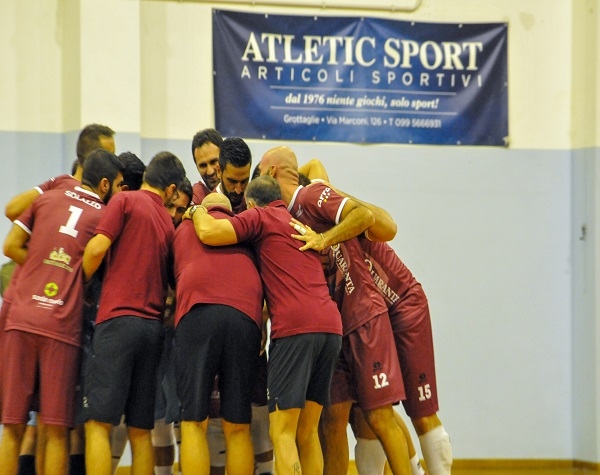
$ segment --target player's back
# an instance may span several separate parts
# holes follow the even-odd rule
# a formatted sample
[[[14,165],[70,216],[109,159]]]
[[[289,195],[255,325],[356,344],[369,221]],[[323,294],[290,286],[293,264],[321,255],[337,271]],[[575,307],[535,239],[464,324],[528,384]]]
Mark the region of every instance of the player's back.
[[[250,316],[261,328],[263,296],[262,285],[256,265],[256,259],[253,249],[246,243],[228,246],[207,246],[198,239],[192,220],[184,220],[176,230],[173,242],[174,268],[177,295],[176,324],[196,303],[229,305]],[[209,213],[217,219],[230,217],[232,213],[220,208],[212,208]]]
[[[134,316],[162,320],[167,292],[169,266],[171,257],[171,245],[175,229],[172,221],[159,194],[143,189],[116,194],[111,200],[95,232],[108,237],[112,243],[104,263],[105,272],[96,323],[120,316]]]
[[[62,341],[79,345],[83,296],[83,281],[81,263],[85,246],[91,238],[105,206],[97,195],[78,186],[63,190],[58,189],[49,191],[37,198],[29,209],[23,213],[15,223],[31,234],[28,244],[28,255],[16,284],[13,303],[7,323],[7,329],[21,329],[53,337]]]
[[[259,261],[259,270],[264,284],[266,297],[272,320],[272,338],[278,338],[300,333],[320,332],[333,333],[341,333],[341,323],[339,313],[330,298],[318,254],[313,251],[299,252],[300,243],[291,237],[290,215],[282,201],[275,201],[263,208],[254,208],[231,219],[237,235],[241,240],[250,239],[255,247]]]

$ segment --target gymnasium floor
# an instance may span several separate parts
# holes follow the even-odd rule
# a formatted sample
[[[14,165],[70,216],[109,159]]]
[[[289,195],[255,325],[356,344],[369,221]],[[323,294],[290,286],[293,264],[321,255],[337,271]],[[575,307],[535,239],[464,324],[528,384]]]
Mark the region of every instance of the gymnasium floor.
[[[490,469],[452,469],[452,475],[590,475],[598,473],[597,471],[588,469],[574,468],[569,469]]]
[[[600,473],[596,470],[575,468],[565,468],[561,469],[452,469],[452,475],[591,475]],[[130,472],[129,467],[119,467],[116,475],[129,475]],[[353,464],[349,470],[348,475],[358,475]]]
[[[575,468],[489,468],[458,468],[454,467],[452,470],[452,475],[591,475],[600,473],[599,471],[593,469]],[[354,463],[351,462],[348,475],[357,475],[356,469]],[[464,465],[459,460],[457,465]],[[385,475],[390,475],[387,471]]]

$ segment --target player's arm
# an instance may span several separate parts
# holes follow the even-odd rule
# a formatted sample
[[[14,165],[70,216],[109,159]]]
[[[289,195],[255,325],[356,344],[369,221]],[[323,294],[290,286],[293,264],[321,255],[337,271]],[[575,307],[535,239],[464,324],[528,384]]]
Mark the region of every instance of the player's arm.
[[[268,339],[268,329],[267,324],[270,316],[265,300],[263,304],[262,317],[262,332],[261,343],[260,356],[266,351],[266,346]]]
[[[97,234],[89,240],[85,248],[83,256],[82,265],[84,276],[86,282],[91,279],[91,278],[100,266],[106,254],[112,243],[112,241],[106,236],[102,234]]]
[[[366,207],[359,204],[351,199],[347,200],[343,207],[339,223],[322,234],[325,241],[325,247],[342,242],[346,241],[360,234],[370,227],[375,223],[375,219],[371,211]]]
[[[397,226],[390,214],[384,209],[372,204],[360,200],[332,186],[332,188],[339,194],[348,198],[354,202],[370,210],[374,218],[374,222],[365,231],[365,236],[372,241],[389,241],[393,239],[397,232]]]
[[[325,168],[320,160],[313,158],[305,164],[299,167],[298,171],[307,177],[311,180],[318,179],[323,180],[329,183],[329,178]]]
[[[16,262],[19,265],[23,265],[27,257],[28,252],[27,243],[30,238],[30,234],[17,224],[14,223],[4,243],[4,255]]]
[[[293,234],[292,237],[306,243],[298,249],[302,251],[309,249],[313,249],[319,251],[324,249],[329,246],[346,241],[364,232],[368,228],[373,225],[375,220],[372,213],[368,208],[348,199],[344,205],[340,218],[339,223],[323,233],[318,233],[312,230],[309,226],[305,225],[293,218],[290,225],[301,234],[297,235]]]
[[[166,301],[165,303],[164,320],[163,320],[165,327],[170,328],[174,328],[174,324],[175,308],[176,308],[175,301],[175,291],[173,287],[169,287],[168,289]]]
[[[39,190],[35,188],[32,188],[13,197],[5,207],[5,214],[7,218],[13,221],[19,217],[33,202],[40,194]]]
[[[212,216],[208,214],[207,209],[203,206],[197,206],[194,210],[190,211],[196,232],[197,236],[204,244],[216,246],[230,245],[238,242],[236,233],[230,221],[226,219],[216,219]]]
[[[375,218],[374,224],[369,227],[365,234],[371,241],[388,241],[393,239],[397,232],[397,226],[390,214],[385,210],[375,205],[360,200],[334,187],[329,184],[330,187],[339,194],[349,198],[355,202],[369,209]],[[316,158],[311,160],[299,168],[299,172],[305,175],[311,180],[320,179],[329,182],[329,178],[325,168],[321,162]]]

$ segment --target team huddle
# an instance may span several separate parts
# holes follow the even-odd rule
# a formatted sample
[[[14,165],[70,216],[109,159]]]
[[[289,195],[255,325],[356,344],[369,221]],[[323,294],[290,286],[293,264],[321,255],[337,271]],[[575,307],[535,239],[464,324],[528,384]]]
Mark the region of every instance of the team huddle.
[[[184,474],[228,475],[305,474],[347,475],[349,466],[347,426],[350,422],[356,438],[355,459],[359,475],[382,475],[386,462],[394,475],[425,474],[406,426],[393,406],[401,401],[416,430],[428,474],[443,475],[451,473],[452,458],[449,438],[439,418],[431,323],[427,301],[421,286],[387,243],[396,236],[396,224],[384,209],[362,201],[332,186],[320,161],[313,159],[300,167],[292,149],[282,145],[266,152],[252,171],[252,153],[244,140],[236,137],[223,138],[215,129],[205,129],[193,136],[191,152],[201,179],[192,186],[181,161],[171,152],[159,152],[146,165],[131,152],[115,155],[114,131],[94,123],[81,130],[72,175],[60,175],[11,199],[5,213],[14,223],[4,243],[4,254],[18,265],[4,294],[0,317],[0,413],[3,426],[0,448],[0,475],[22,473],[20,453],[31,410],[37,414],[35,465],[38,473],[113,475],[127,440],[131,446],[132,474],[172,474],[176,440],[180,439],[179,470]]]

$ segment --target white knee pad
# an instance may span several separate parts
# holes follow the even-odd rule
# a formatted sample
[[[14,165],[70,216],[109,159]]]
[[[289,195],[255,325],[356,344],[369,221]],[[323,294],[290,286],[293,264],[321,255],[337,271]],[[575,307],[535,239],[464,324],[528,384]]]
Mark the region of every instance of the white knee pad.
[[[355,461],[357,470],[359,475],[382,475],[386,460],[386,456],[380,442],[376,439],[371,439],[357,438],[357,442],[355,448]]]
[[[261,454],[273,450],[273,445],[269,435],[269,413],[268,406],[254,406],[253,404],[252,408],[251,435],[255,454]]]
[[[222,427],[221,418],[209,418],[207,433],[207,439],[210,456],[210,465],[213,467],[225,467],[226,463],[226,445],[224,433]]]
[[[173,428],[173,423],[166,424],[164,418],[155,421],[155,426],[151,432],[152,444],[155,447],[167,447],[175,445],[175,440]]]
[[[412,475],[426,475],[425,472],[422,467],[421,464],[419,457],[416,453],[410,460],[411,469]]]
[[[438,426],[423,435],[419,436],[419,440],[427,468],[429,475],[451,475],[452,453],[449,436],[443,426]]]

